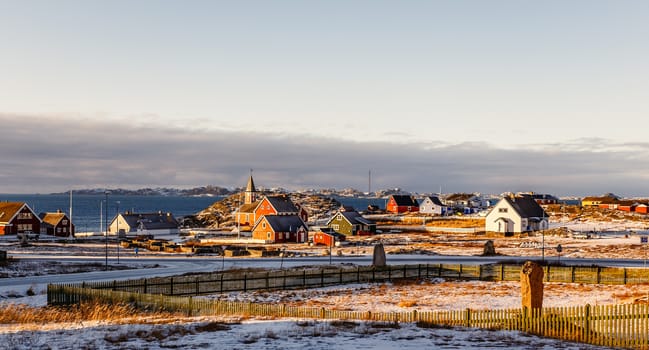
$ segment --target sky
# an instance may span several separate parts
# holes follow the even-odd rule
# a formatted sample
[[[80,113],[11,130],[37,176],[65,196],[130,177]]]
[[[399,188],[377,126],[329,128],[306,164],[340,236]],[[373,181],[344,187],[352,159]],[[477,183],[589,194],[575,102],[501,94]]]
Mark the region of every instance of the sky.
[[[231,188],[244,186],[250,169],[254,169],[256,183],[265,187],[369,189],[368,172],[372,170],[372,190],[398,187],[411,192],[483,192],[530,191],[566,196],[583,196],[612,192],[624,196],[649,196],[646,182],[649,166],[644,124],[649,102],[649,2],[643,1],[359,1],[186,1],[0,0],[0,123],[3,133],[0,139],[0,193],[43,193],[85,188],[195,187],[209,184]]]

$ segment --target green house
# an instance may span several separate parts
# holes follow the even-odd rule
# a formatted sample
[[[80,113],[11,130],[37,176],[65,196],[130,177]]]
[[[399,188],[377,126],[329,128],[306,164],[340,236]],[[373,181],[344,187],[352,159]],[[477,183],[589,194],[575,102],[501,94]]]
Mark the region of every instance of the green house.
[[[355,210],[343,209],[335,214],[327,223],[326,226],[338,233],[345,235],[372,235],[376,233],[376,224],[372,221],[365,218]]]

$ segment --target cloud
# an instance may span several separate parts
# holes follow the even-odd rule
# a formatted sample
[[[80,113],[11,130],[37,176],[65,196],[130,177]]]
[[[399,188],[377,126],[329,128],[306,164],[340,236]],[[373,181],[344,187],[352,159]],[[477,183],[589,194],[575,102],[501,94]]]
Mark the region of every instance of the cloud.
[[[441,186],[443,192],[469,192],[500,193],[506,191],[532,191],[565,195],[584,195],[611,192],[628,196],[648,195],[643,185],[649,176],[649,143],[617,144],[601,139],[578,139],[564,145],[552,144],[516,149],[501,149],[484,142],[452,144],[433,142],[371,142],[363,143],[295,134],[269,134],[258,131],[242,132],[188,130],[156,124],[152,118],[146,123],[121,121],[103,122],[81,117],[61,118],[0,114],[0,121],[4,131],[0,141],[0,193],[45,193],[77,188],[133,188],[167,186],[192,187],[210,184],[233,188],[245,185],[249,170],[254,169],[255,182],[263,187],[308,188],[354,188],[368,190],[368,171],[372,170],[372,190],[398,187],[411,192],[437,192]]]

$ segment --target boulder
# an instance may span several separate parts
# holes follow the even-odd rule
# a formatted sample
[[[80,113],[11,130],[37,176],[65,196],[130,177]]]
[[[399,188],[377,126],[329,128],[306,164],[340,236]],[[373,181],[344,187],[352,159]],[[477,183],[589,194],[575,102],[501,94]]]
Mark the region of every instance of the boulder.
[[[494,256],[496,255],[496,251],[495,249],[493,240],[488,240],[484,245],[483,254],[481,255],[486,256]]]

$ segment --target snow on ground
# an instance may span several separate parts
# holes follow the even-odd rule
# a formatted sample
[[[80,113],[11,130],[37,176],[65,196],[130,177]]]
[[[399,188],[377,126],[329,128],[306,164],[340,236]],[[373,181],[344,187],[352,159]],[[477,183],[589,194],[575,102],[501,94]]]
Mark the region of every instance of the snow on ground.
[[[0,325],[0,347],[10,349],[246,349],[412,349],[431,348],[450,349],[469,348],[552,349],[598,349],[590,346],[534,337],[523,333],[455,328],[421,328],[411,324],[386,324],[362,322],[331,322],[289,319],[271,320],[247,319],[225,319],[217,317],[197,317],[160,321],[142,319],[128,323],[88,322],[65,324]],[[519,285],[515,282],[481,282],[477,281],[455,282],[433,279],[417,283],[358,284],[317,289],[275,292],[231,293],[213,298],[289,304],[350,310],[386,311],[515,308],[520,306]],[[646,254],[646,245],[640,245],[639,234],[644,234],[645,224],[631,225],[627,223],[577,223],[562,222],[553,224],[577,231],[619,232],[601,234],[588,239],[543,235],[521,238],[472,237],[464,235],[411,235],[406,244],[386,245],[386,251],[394,253],[420,251],[430,254],[459,255],[480,255],[487,239],[493,240],[498,254],[520,256],[540,255],[540,243],[545,241],[545,256],[557,256],[556,245],[561,244],[563,248],[562,256],[581,257],[618,257],[642,259]],[[545,283],[544,306],[563,306],[587,303],[597,305],[632,302],[649,296],[649,285],[619,286]],[[53,245],[36,245],[27,250],[10,246],[10,252],[37,254],[69,254],[78,251],[80,255],[93,255],[105,248],[100,243],[87,249],[66,243],[64,247]],[[34,296],[25,296],[24,291],[16,292],[21,298],[4,299],[5,302],[45,305],[44,291],[35,290]],[[337,249],[343,254],[371,254],[370,247],[353,246]],[[396,237],[383,235],[386,243]]]
[[[9,327],[0,326],[0,344],[7,349],[23,350],[32,349],[160,349],[178,348],[187,349],[309,349],[313,350],[346,349],[489,349],[497,348],[520,349],[600,349],[604,348],[536,337],[518,332],[498,331],[458,328],[422,328],[412,324],[375,323],[342,321],[318,322],[307,320],[247,320],[237,321],[203,317],[201,318],[183,319],[167,324],[105,324],[97,323],[75,324],[64,324],[59,327],[48,327],[44,329],[4,330]]]

